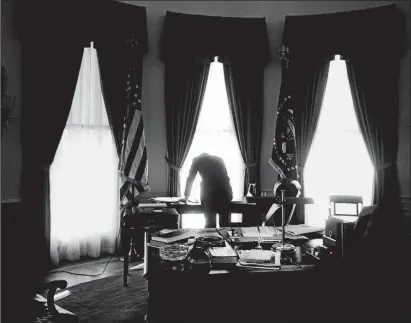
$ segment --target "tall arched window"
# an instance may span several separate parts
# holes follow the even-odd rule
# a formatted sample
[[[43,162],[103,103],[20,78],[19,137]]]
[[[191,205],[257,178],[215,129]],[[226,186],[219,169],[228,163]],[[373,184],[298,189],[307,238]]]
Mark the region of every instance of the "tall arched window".
[[[329,195],[361,195],[365,206],[371,204],[372,187],[374,171],[364,140],[359,128],[355,112],[347,74],[346,63],[337,55],[335,60],[331,62],[323,103],[314,140],[306,163],[304,175],[305,195],[314,198],[315,204],[306,206],[306,217],[305,222],[309,224],[324,224],[325,219],[328,215]]]
[[[184,192],[185,185],[189,170],[191,166],[193,158],[203,153],[207,153],[221,157],[223,159],[227,169],[233,191],[233,200],[242,200],[243,196],[244,178],[244,164],[239,147],[234,127],[232,116],[229,108],[224,75],[223,64],[214,60],[211,64],[203,102],[201,109],[195,135],[191,147],[180,174],[180,191]],[[183,215],[183,227],[204,227],[204,218],[196,214]],[[200,201],[200,185],[201,179],[198,174],[192,186],[190,198]]]
[[[77,260],[82,256],[97,257],[104,252],[113,253],[119,224],[118,191],[118,158],[106,111],[100,83],[100,77],[96,51],[93,47],[84,49],[80,71],[70,113],[52,165],[50,171],[51,237],[51,256],[54,263],[58,265],[60,259]]]

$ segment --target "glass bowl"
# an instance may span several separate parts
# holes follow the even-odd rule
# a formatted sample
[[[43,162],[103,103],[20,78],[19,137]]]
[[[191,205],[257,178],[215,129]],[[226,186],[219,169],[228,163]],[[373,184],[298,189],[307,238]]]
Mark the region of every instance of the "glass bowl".
[[[181,244],[172,244],[170,245],[166,245],[160,248],[160,251],[159,251],[161,259],[168,261],[179,261],[184,260],[187,256],[189,250],[189,246]]]

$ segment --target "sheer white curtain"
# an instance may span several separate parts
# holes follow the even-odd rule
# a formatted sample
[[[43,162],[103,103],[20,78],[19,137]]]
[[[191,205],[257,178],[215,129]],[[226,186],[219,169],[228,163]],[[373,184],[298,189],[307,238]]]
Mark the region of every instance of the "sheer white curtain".
[[[208,153],[222,158],[226,166],[233,191],[233,200],[243,200],[244,172],[244,165],[234,127],[232,116],[229,108],[224,75],[223,64],[216,61],[211,64],[203,102],[193,142],[180,174],[180,182],[181,192],[184,192],[186,180],[192,163],[193,158],[203,153]],[[183,215],[183,227],[204,227],[204,218],[195,214]],[[201,178],[198,174],[192,186],[190,198],[200,201],[200,186]],[[232,219],[235,220],[235,214]]]
[[[117,169],[118,165],[118,159],[106,112],[102,95],[96,50],[92,48],[85,48],[78,80],[69,117],[54,160],[50,170],[51,198],[51,256],[54,263],[58,264],[60,259],[77,260],[82,256],[98,257],[101,252],[113,252],[119,223],[118,204],[119,198]]]
[[[363,197],[364,205],[371,205],[372,186],[374,173],[372,164],[357,122],[351,94],[345,61],[339,59],[338,54],[335,60],[331,62],[323,104],[315,137],[306,163],[304,179],[306,196],[314,198],[315,205],[306,205],[306,217],[305,222],[311,224],[324,224],[328,215],[329,195],[358,195]]]

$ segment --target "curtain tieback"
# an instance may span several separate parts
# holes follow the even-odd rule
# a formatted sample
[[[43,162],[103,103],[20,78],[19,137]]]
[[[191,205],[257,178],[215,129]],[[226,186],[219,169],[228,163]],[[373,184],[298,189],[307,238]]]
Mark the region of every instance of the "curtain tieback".
[[[257,166],[257,162],[248,162],[250,163],[245,163],[244,166],[245,169],[249,169],[250,168],[255,167]]]
[[[376,167],[377,172],[378,171],[386,169],[395,165],[392,163],[384,163],[386,164],[382,164]]]
[[[140,186],[144,188],[148,191],[150,190],[148,183],[144,183],[128,177],[122,174],[120,174],[121,178],[125,181],[135,185],[138,186]]]
[[[181,169],[181,167],[179,167],[172,163],[168,157],[166,156],[165,158],[167,162],[171,169],[176,170],[174,171],[179,172]]]

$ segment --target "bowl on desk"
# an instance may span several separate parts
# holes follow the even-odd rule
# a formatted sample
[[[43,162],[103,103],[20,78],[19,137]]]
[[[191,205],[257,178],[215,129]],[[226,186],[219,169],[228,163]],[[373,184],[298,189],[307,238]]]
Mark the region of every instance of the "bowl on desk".
[[[168,244],[160,248],[159,253],[161,260],[161,266],[163,270],[168,271],[185,271],[185,262],[190,249],[190,247],[184,244]]]

